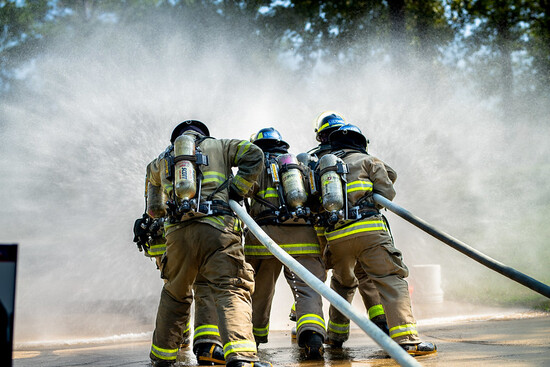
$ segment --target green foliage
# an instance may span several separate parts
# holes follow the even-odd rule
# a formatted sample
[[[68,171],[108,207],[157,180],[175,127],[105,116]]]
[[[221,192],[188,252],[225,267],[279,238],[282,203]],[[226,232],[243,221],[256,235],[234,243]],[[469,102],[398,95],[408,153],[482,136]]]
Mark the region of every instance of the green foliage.
[[[290,53],[303,62],[299,65],[306,70],[321,60],[332,63],[364,63],[369,59],[389,59],[400,69],[407,69],[407,65],[418,59],[427,60],[434,65],[446,57],[448,63],[451,48],[456,51],[452,60],[456,65],[460,64],[470,80],[474,80],[488,97],[500,96],[508,109],[513,110],[516,95],[550,96],[550,0],[349,0],[343,1],[321,0],[284,1],[264,0],[86,0],[28,1],[0,0],[0,22],[3,26],[0,35],[0,80],[6,81],[13,80],[16,69],[32,59],[52,37],[82,34],[98,26],[110,26],[116,24],[140,25],[149,32],[156,32],[149,19],[157,14],[192,29],[200,40],[213,25],[240,30],[265,45],[265,51],[272,54]],[[3,83],[3,89],[8,90],[8,84]],[[247,42],[238,38],[235,42]]]

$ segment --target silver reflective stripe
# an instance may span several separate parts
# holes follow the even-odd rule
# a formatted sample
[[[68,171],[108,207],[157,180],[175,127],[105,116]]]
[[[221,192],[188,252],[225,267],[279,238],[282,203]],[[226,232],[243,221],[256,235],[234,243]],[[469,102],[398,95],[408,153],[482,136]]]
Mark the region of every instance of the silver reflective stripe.
[[[150,246],[148,252],[149,255],[154,256],[158,256],[164,254],[164,253],[166,250],[166,246],[165,244],[163,245],[158,245]]]
[[[256,336],[267,336],[269,333],[269,323],[266,327],[262,328],[253,328],[253,334]]]
[[[394,338],[405,335],[416,335],[418,334],[416,326],[416,324],[404,324],[406,325],[401,325],[393,327],[390,330],[390,338]]]
[[[318,243],[306,244],[283,244],[279,246],[289,254],[292,255],[301,255],[310,254],[315,255],[320,254],[320,247]],[[255,245],[245,245],[245,255],[254,256],[261,256],[272,255],[271,253],[265,246],[261,245],[253,246]]]
[[[323,318],[317,315],[313,314],[306,314],[299,318],[297,322],[297,329],[298,329],[306,324],[314,324],[320,326],[324,329],[326,330],[325,326],[325,322]]]
[[[178,357],[177,356],[178,349],[165,349],[158,347],[153,344],[152,343],[151,352],[151,353],[160,359],[165,360],[174,360]]]
[[[347,192],[349,193],[357,191],[372,191],[373,185],[371,181],[367,181],[360,180],[347,183],[346,188],[347,186]]]
[[[224,345],[224,356],[227,360],[227,356],[232,353],[243,352],[249,352],[256,353],[257,351],[256,347],[256,343],[248,340],[242,340],[238,341],[230,342]]]
[[[339,334],[348,334],[349,332],[349,328],[350,324],[349,323],[345,324],[337,324],[329,320],[328,326],[328,330]]]
[[[362,220],[349,225],[342,228],[337,229],[333,231],[324,233],[328,241],[333,240],[351,235],[356,233],[381,230],[387,232],[387,227],[383,220],[376,219],[378,220]]]
[[[195,327],[193,339],[195,339],[200,336],[209,335],[213,335],[220,336],[218,327],[215,325],[202,325],[196,328]]]

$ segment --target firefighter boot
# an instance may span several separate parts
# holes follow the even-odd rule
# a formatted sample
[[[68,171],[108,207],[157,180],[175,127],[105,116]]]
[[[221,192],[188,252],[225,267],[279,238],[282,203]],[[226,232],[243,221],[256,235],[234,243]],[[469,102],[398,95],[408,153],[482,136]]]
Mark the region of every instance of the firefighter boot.
[[[193,351],[196,356],[199,365],[212,366],[216,364],[225,364],[224,354],[222,347],[216,344],[212,343],[198,343],[193,347]]]
[[[253,361],[255,362],[245,361],[234,360],[228,363],[227,362],[227,367],[273,367],[273,366],[270,362],[260,361]]]
[[[437,353],[437,349],[436,345],[430,342],[422,342],[418,344],[401,344],[401,345],[405,351],[409,354],[413,356],[420,356],[424,355],[435,354]]]
[[[296,339],[297,335],[297,332],[296,327],[293,327],[291,330],[291,339]]]
[[[385,315],[379,315],[372,318],[371,321],[387,335],[389,335],[389,330],[386,319]]]
[[[304,331],[304,335],[301,336],[301,339],[304,340],[304,348],[306,355],[306,359],[321,359],[323,355],[324,351],[323,342],[323,337],[319,333],[312,331]]]

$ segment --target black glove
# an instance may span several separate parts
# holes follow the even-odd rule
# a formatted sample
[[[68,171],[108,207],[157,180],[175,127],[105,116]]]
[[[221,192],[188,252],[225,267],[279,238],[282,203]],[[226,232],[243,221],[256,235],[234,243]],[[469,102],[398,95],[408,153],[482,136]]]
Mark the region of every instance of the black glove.
[[[143,214],[142,218],[136,219],[133,230],[134,236],[133,242],[135,242],[140,252],[141,252],[146,245],[148,238],[148,230],[150,219],[147,214]]]
[[[229,191],[229,199],[235,201],[241,205],[243,204],[244,199],[243,197],[237,190],[233,185],[231,185]]]

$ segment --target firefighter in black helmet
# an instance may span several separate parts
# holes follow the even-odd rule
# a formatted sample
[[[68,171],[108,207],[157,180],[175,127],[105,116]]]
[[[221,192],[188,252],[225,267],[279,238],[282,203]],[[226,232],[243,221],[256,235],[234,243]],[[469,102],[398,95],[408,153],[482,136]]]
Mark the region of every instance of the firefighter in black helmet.
[[[197,276],[202,276],[216,301],[219,329],[226,365],[232,367],[254,366],[259,367],[272,366],[267,362],[259,362],[252,329],[251,314],[251,295],[254,285],[252,267],[245,262],[241,241],[241,224],[229,207],[228,201],[231,197],[240,200],[246,196],[263,168],[263,154],[259,148],[246,140],[212,138],[205,124],[197,120],[187,120],[177,126],[171,135],[172,148],[148,166],[148,177],[153,185],[162,186],[168,198],[169,220],[165,222],[166,251],[162,261],[162,275],[167,281],[162,290],[153,337],[150,358],[154,366],[172,366],[176,362],[182,319],[190,306],[193,285]],[[237,173],[232,177],[232,167],[238,167]]]

